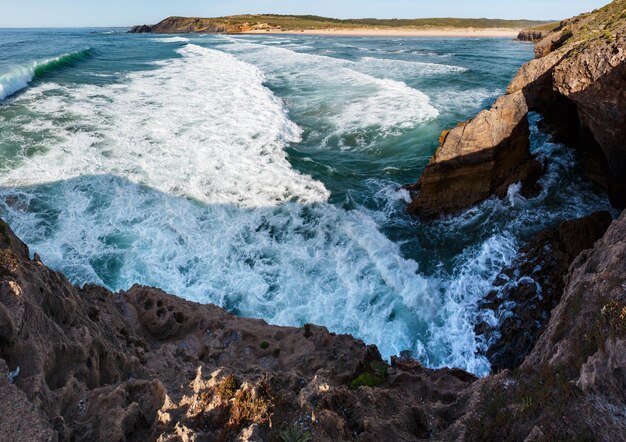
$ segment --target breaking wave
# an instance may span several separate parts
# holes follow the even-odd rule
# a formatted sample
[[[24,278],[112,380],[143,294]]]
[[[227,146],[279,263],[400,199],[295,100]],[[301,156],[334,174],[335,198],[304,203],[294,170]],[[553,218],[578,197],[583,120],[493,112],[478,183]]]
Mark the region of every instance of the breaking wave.
[[[41,62],[34,62],[28,65],[16,66],[7,73],[0,75],[0,100],[4,100],[7,97],[25,88],[34,80],[40,78],[53,71],[60,69],[68,68],[93,56],[93,49],[89,48],[83,50],[67,54]]]

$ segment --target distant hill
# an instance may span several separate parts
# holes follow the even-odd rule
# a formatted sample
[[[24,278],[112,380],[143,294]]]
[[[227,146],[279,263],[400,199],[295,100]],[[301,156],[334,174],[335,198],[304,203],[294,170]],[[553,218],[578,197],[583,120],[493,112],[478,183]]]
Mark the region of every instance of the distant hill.
[[[546,21],[519,20],[446,18],[398,19],[376,19],[372,18],[350,19],[338,19],[309,15],[286,15],[263,14],[259,15],[243,15],[209,18],[170,17],[155,25],[144,25],[133,28],[130,32],[140,33],[145,32],[168,33],[211,32],[228,32],[232,33],[258,31],[290,31],[336,29],[384,29],[395,28],[418,29],[448,28],[459,29],[463,28],[486,29],[504,28],[509,29],[519,29],[545,25]]]

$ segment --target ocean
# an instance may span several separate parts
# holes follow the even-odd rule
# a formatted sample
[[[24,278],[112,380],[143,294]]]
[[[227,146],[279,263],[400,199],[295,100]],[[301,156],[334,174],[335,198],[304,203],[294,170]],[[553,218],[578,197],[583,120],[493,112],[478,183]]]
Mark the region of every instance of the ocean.
[[[64,273],[76,284],[98,283],[114,290],[125,290],[135,283],[154,286],[199,303],[215,303],[234,313],[282,325],[320,324],[337,333],[349,333],[379,347],[384,358],[406,352],[430,367],[460,367],[481,376],[489,373],[489,361],[480,353],[486,342],[473,331],[478,319],[499,320],[477,306],[501,268],[511,262],[522,243],[538,231],[610,206],[605,196],[583,177],[575,152],[553,142],[536,128],[540,117],[532,114],[532,150],[548,165],[539,196],[526,200],[514,184],[505,199],[490,199],[460,215],[426,223],[404,213],[410,195],[398,187],[417,180],[437,146],[439,133],[487,107],[502,93],[519,67],[534,56],[532,45],[506,39],[359,37],[292,35],[130,35],[119,29],[0,30],[0,215],[46,264]]]

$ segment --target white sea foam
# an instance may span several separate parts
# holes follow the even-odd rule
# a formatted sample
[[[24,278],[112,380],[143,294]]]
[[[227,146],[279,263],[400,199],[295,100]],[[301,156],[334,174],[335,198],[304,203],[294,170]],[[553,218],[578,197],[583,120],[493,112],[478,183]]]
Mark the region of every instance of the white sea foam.
[[[222,52],[191,45],[178,49],[183,58],[166,61],[158,71],[130,75],[126,84],[107,87],[89,86],[65,89],[66,94],[39,100],[37,110],[42,119],[63,118],[75,121],[87,129],[73,132],[62,126],[50,132],[55,138],[63,140],[63,148],[50,149],[46,154],[35,157],[5,177],[5,181],[22,185],[105,173],[124,176],[135,182],[148,185],[163,191],[209,203],[230,203],[249,206],[265,206],[291,200],[306,203],[325,200],[328,193],[321,184],[292,170],[283,151],[284,143],[299,141],[299,129],[289,120],[281,103],[263,84],[263,75],[258,69]]]
[[[120,290],[136,282],[153,285],[197,301],[217,303],[246,315],[260,317],[279,324],[320,323],[335,331],[352,333],[378,346],[386,357],[406,349],[431,348],[415,330],[428,330],[431,316],[441,308],[442,299],[434,282],[420,275],[416,262],[403,258],[398,247],[381,233],[374,219],[361,211],[346,211],[325,202],[329,194],[322,184],[291,169],[283,149],[286,143],[298,141],[298,128],[290,121],[280,101],[263,85],[263,74],[254,67],[219,51],[188,45],[178,51],[183,56],[160,64],[159,69],[131,74],[119,85],[58,87],[40,94],[37,86],[16,99],[15,105],[35,105],[36,119],[54,122],[53,127],[31,125],[19,127],[45,141],[42,153],[24,158],[20,165],[1,174],[3,212],[15,229],[48,264],[68,273],[77,283],[98,282]],[[455,365],[464,366],[469,362],[458,360]]]
[[[296,99],[290,102],[292,109],[303,114],[315,114],[316,120],[327,125],[322,143],[326,145],[334,143],[342,147],[368,147],[382,137],[396,134],[436,118],[439,112],[431,105],[428,96],[401,81],[388,78],[390,71],[409,68],[417,72],[456,72],[455,68],[441,65],[408,62],[400,63],[390,60],[378,60],[371,58],[353,61],[312,54],[302,53],[285,48],[240,42],[233,38],[234,42],[223,47],[243,59],[261,67],[274,82],[285,82],[291,85]],[[372,139],[371,134],[375,131],[377,135]]]
[[[158,42],[173,43],[185,43],[190,41],[189,38],[177,36],[172,37],[155,38],[154,41]]]
[[[426,96],[396,80],[378,78],[342,61],[275,48],[270,53],[256,45],[226,45],[235,56],[189,44],[178,50],[180,57],[159,63],[155,69],[128,75],[117,84],[104,86],[40,84],[17,97],[11,105],[27,107],[38,125],[20,118],[4,120],[7,136],[20,140],[21,156],[12,168],[0,170],[0,204],[4,216],[47,264],[66,272],[78,283],[97,282],[121,290],[136,282],[156,286],[199,302],[213,302],[248,316],[261,317],[274,323],[296,325],[311,322],[354,335],[378,346],[385,357],[410,349],[431,367],[457,366],[484,376],[490,365],[474,352],[480,344],[474,334],[478,300],[486,293],[495,274],[516,255],[516,233],[564,214],[543,212],[512,190],[510,199],[488,201],[458,217],[414,228],[417,235],[423,228],[431,237],[453,238],[488,230],[484,238],[459,253],[453,270],[424,275],[415,261],[404,259],[398,245],[381,234],[380,226],[406,222],[396,214],[404,209],[408,192],[395,192],[396,183],[372,183],[381,190],[374,195],[381,210],[345,210],[326,202],[330,194],[321,183],[290,168],[284,148],[300,139],[300,130],[289,119],[282,102],[263,86],[264,73],[238,58],[257,63],[274,80],[286,79],[296,90],[289,105],[299,111],[316,112],[329,129],[360,133],[371,123],[380,129],[415,124],[437,116]],[[538,154],[550,157],[552,166],[543,181],[545,191],[537,198],[553,198],[557,187],[562,194],[564,213],[575,216],[607,202],[559,184],[559,177],[573,165],[557,145],[535,140]],[[318,87],[324,94],[307,94]],[[297,109],[306,98],[306,108]]]
[[[405,78],[413,76],[427,76],[447,74],[462,73],[467,71],[467,68],[451,65],[413,61],[383,58],[363,57],[356,63],[359,65],[357,69],[361,69],[366,72],[379,76]]]
[[[460,113],[464,115],[472,115],[489,104],[504,92],[499,89],[488,89],[479,87],[465,90],[456,90],[452,88],[446,88],[437,92],[432,94],[432,101],[434,106],[439,110],[443,112],[453,112]]]

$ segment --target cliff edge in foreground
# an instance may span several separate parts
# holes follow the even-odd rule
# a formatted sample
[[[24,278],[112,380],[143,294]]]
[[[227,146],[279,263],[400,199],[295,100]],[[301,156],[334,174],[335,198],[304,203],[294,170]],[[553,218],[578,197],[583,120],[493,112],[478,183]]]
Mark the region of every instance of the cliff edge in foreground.
[[[465,371],[450,369],[430,370],[411,360],[392,359],[391,367],[381,360],[377,349],[351,337],[332,334],[320,327],[287,328],[268,325],[260,320],[238,318],[217,307],[185,301],[153,288],[135,286],[126,292],[112,293],[98,286],[75,287],[64,276],[47,268],[37,257],[29,259],[28,248],[0,220],[0,427],[5,440],[50,441],[135,441],[154,440],[207,441],[216,440],[271,441],[310,440],[316,441],[509,440],[545,441],[583,439],[606,441],[626,441],[626,211],[593,248],[582,253],[571,267],[563,297],[538,342],[521,367],[479,380]]]
[[[417,184],[409,187],[414,197],[408,211],[427,218],[457,212],[478,203],[491,195],[504,196],[509,185],[520,181],[529,190],[539,175],[540,169],[530,156],[527,115],[530,110],[543,115],[557,139],[581,150],[587,175],[606,190],[614,207],[622,209],[626,204],[626,0],[616,0],[603,8],[563,22],[536,46],[536,59],[524,65],[510,84],[505,95],[499,98],[491,109],[483,111],[475,118],[443,133],[438,148]]]

